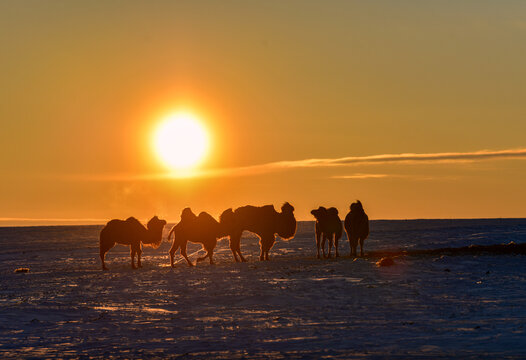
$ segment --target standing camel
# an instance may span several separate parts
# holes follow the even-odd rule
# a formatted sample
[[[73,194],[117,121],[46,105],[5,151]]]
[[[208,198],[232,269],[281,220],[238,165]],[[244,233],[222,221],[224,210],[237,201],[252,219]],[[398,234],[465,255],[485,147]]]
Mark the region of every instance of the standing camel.
[[[240,261],[245,262],[246,260],[242,255],[240,249],[240,245],[242,233],[246,230],[255,233],[260,239],[260,260],[269,260],[269,251],[275,242],[275,236],[276,234],[285,240],[291,239],[295,234],[296,230],[296,220],[294,216],[294,207],[287,202],[281,206],[281,212],[277,212],[272,204],[259,207],[249,205],[238,208],[234,211],[230,209],[225,210],[220,217],[220,221],[230,239],[230,247],[236,263]]]
[[[137,254],[137,267],[142,267],[141,260],[142,248],[142,244],[156,248],[159,247],[162,241],[162,232],[166,221],[154,216],[147,224],[145,228],[135,217],[130,217],[124,221],[117,219],[110,220],[101,231],[99,244],[101,261],[103,270],[109,270],[105,265],[105,254],[117,244],[129,245],[131,250],[131,265],[134,270],[136,268],[134,259]]]
[[[350,256],[357,256],[357,249],[358,241],[360,244],[360,256],[364,256],[364,240],[368,237],[369,233],[369,220],[364,210],[361,202],[358,199],[357,202],[350,204],[350,211],[347,215],[344,222],[344,226],[350,243]]]
[[[338,211],[336,208],[332,207],[328,209],[321,206],[319,208],[311,211],[311,213],[316,219],[315,228],[317,252],[317,258],[320,259],[320,246],[321,246],[324,258],[331,258],[331,250],[334,240],[335,252],[335,256],[339,257],[338,244],[339,240],[342,236],[343,229],[341,220],[338,215]],[[325,248],[325,243],[328,242],[328,254],[326,257]]]
[[[205,256],[198,258],[197,262],[204,260],[208,257],[210,261],[210,265],[214,263],[213,258],[213,253],[217,243],[217,239],[225,236],[220,223],[215,220],[212,216],[205,212],[201,212],[197,217],[190,208],[186,208],[182,211],[181,220],[177,225],[173,226],[168,235],[168,241],[173,233],[174,237],[172,246],[169,252],[170,256],[170,265],[174,268],[174,259],[175,253],[180,247],[180,252],[187,262],[189,266],[194,266],[188,258],[186,249],[188,240],[195,243],[201,243],[206,252]]]

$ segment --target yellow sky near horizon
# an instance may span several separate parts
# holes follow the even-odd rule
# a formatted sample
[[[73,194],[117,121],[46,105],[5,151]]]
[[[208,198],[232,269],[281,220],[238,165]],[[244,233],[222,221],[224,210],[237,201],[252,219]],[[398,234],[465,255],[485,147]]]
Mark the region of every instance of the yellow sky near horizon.
[[[217,1],[7,2],[0,3],[0,34],[2,82],[0,89],[0,159],[3,171],[0,180],[0,224],[45,223],[45,219],[87,221],[135,216],[145,221],[155,213],[175,222],[184,206],[218,216],[225,208],[246,205],[293,203],[299,220],[311,220],[310,210],[321,205],[337,207],[344,218],[350,203],[359,198],[372,219],[508,217],[526,217],[524,136],[526,132],[526,3],[520,1],[400,2],[300,1],[269,2]],[[151,137],[163,114],[185,108],[199,115],[211,135],[211,153],[199,169],[200,176],[184,179],[170,178],[152,150]]]

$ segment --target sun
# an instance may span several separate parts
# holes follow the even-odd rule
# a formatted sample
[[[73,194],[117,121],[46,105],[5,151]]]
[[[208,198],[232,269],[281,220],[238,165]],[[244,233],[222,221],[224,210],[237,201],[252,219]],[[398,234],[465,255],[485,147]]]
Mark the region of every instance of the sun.
[[[205,158],[207,154],[209,146],[209,138],[207,130],[197,116],[188,112],[177,112],[169,115],[163,118],[160,123],[154,131],[153,142],[154,149],[161,162],[168,168],[173,171],[180,171],[189,170],[199,165]]]

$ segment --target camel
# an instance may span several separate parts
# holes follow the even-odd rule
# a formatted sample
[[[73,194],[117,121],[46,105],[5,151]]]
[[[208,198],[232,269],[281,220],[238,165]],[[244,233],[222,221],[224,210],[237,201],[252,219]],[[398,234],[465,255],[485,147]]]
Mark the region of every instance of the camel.
[[[236,262],[240,261],[245,262],[246,260],[242,255],[240,249],[241,238],[243,231],[247,230],[257,235],[260,239],[260,261],[269,260],[269,251],[275,242],[275,234],[279,235],[282,239],[286,240],[290,239],[295,235],[296,229],[296,220],[293,213],[295,208],[287,202],[281,206],[281,212],[277,212],[272,204],[259,207],[249,205],[238,208],[234,211],[230,209],[225,210],[220,217],[220,221],[230,239],[230,248]]]
[[[360,244],[360,256],[364,256],[364,240],[368,237],[369,233],[369,220],[364,210],[361,202],[358,199],[357,202],[350,204],[350,211],[345,218],[344,225],[350,245],[350,257],[357,256],[357,249],[358,241]]]
[[[141,260],[142,248],[142,244],[156,248],[159,247],[162,241],[162,231],[167,222],[155,216],[149,220],[145,228],[135,217],[130,217],[124,221],[118,219],[114,219],[108,222],[100,232],[100,240],[99,244],[100,250],[100,256],[103,270],[108,270],[105,264],[105,254],[116,244],[129,245],[131,250],[131,265],[134,270],[136,268],[134,258],[137,253],[137,267],[142,267]]]
[[[190,208],[186,208],[182,211],[181,220],[177,225],[173,226],[168,235],[168,241],[173,233],[174,237],[172,246],[170,250],[170,265],[174,268],[174,256],[176,251],[180,248],[180,252],[187,262],[189,266],[194,266],[188,258],[186,250],[187,242],[201,243],[206,252],[205,256],[198,258],[197,262],[204,261],[208,256],[210,264],[214,264],[213,257],[213,253],[217,243],[217,239],[224,236],[221,224],[215,220],[212,216],[205,212],[201,212],[197,217]]]
[[[319,208],[311,211],[311,214],[316,218],[315,231],[316,235],[317,257],[320,260],[320,244],[322,249],[324,258],[331,258],[331,250],[334,240],[335,250],[335,256],[339,257],[338,246],[338,241],[342,236],[343,228],[341,220],[338,215],[338,211],[336,208],[332,207],[328,209],[321,206]],[[325,242],[328,241],[328,254],[326,257],[325,248]],[[322,238],[320,243],[321,236]]]

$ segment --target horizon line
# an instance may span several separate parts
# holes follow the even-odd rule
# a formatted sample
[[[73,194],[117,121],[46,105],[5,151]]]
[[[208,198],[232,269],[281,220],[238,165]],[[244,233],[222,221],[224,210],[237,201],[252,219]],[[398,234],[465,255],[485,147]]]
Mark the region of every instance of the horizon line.
[[[28,227],[51,226],[102,226],[112,219],[68,219],[24,218],[0,218],[0,228],[5,227]],[[448,218],[439,217],[423,218],[378,218],[368,219],[371,221],[407,221],[430,220],[508,220],[517,220],[526,219],[526,215],[525,217],[470,217]],[[20,223],[35,221],[35,224],[2,224],[2,222],[16,221]],[[298,222],[315,222],[315,218],[306,220],[304,219],[297,219]],[[167,220],[167,224],[176,224],[180,221]],[[72,224],[66,222],[86,222],[84,223],[76,223]],[[45,224],[49,222],[56,222],[56,224]],[[67,223],[61,223],[62,221]]]

